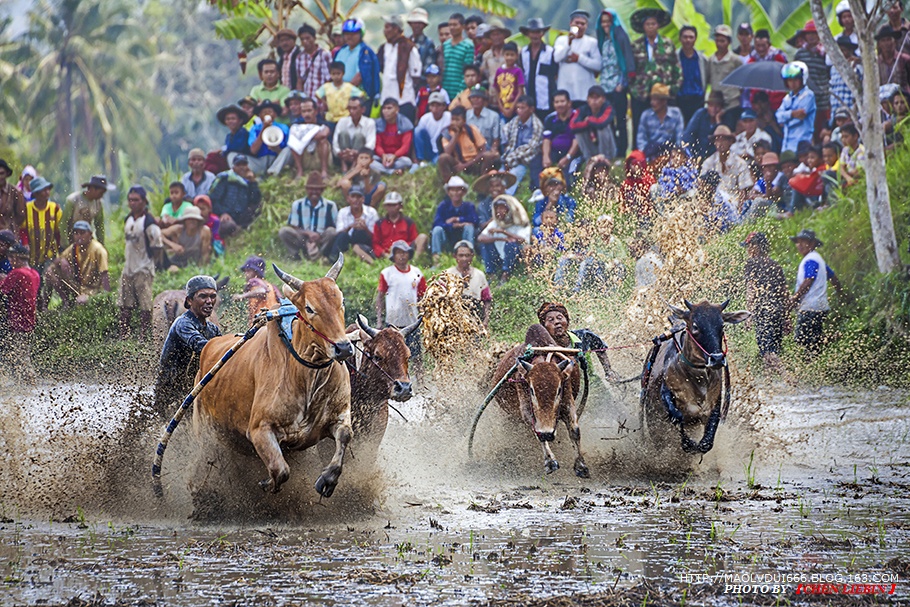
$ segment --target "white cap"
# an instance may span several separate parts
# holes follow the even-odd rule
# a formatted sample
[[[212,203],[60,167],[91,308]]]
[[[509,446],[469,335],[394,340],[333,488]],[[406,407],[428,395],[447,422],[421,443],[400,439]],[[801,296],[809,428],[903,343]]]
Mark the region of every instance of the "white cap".
[[[445,187],[446,190],[454,188],[461,188],[468,189],[468,184],[460,177],[456,175],[450,178],[446,184]]]
[[[439,103],[444,104],[442,105],[447,105],[446,98],[441,91],[435,91],[429,95],[428,104]]]
[[[386,194],[384,199],[383,204],[402,204],[403,202],[402,196],[396,191],[391,191]]]

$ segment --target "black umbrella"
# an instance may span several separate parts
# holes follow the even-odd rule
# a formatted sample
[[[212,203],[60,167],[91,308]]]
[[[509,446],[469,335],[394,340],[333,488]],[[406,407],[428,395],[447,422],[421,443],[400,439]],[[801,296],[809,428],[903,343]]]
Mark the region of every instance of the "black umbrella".
[[[775,61],[761,61],[759,62],[745,64],[731,72],[721,83],[723,85],[734,86],[742,88],[757,89],[769,91],[784,91],[788,90],[781,76],[781,68],[785,65]]]

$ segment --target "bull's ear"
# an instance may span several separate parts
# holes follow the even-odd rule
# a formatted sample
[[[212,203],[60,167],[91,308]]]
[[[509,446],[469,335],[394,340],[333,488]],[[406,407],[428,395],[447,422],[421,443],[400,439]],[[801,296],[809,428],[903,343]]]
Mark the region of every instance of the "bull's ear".
[[[721,314],[725,323],[733,324],[737,324],[742,322],[748,319],[752,314],[751,312],[743,310],[727,313]]]
[[[570,359],[565,359],[560,362],[557,365],[560,371],[566,371],[566,369],[572,367],[570,366],[574,364],[574,361]]]
[[[379,330],[372,327],[370,327],[368,320],[362,314],[358,314],[357,323],[361,330],[363,330],[369,337],[374,338],[378,334]]]
[[[667,304],[672,313],[670,317],[680,320],[687,320],[689,316],[689,311],[678,308],[670,304]]]
[[[519,371],[524,373],[528,373],[532,370],[533,366],[531,363],[522,359],[518,359],[519,367]]]
[[[298,292],[285,283],[282,287],[282,294],[289,299],[290,299]]]

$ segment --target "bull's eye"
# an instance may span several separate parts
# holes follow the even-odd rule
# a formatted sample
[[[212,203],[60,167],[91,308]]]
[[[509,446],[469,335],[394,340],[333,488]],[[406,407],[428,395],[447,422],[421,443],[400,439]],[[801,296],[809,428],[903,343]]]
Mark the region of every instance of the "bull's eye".
[[[315,311],[307,304],[305,306],[305,310],[308,314],[315,315]]]

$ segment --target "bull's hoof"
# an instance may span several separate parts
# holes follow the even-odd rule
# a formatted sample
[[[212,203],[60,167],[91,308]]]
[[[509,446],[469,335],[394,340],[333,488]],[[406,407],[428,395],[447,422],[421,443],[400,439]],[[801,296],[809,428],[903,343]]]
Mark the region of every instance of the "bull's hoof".
[[[547,474],[551,474],[559,469],[558,461],[554,459],[550,459],[545,461],[545,467]]]
[[[267,493],[278,493],[281,487],[275,483],[272,478],[259,481],[259,485],[262,490]]]
[[[574,471],[577,477],[582,478],[590,478],[590,474],[589,470],[587,466],[583,460],[579,458],[575,460],[574,467]]]
[[[323,497],[327,498],[331,497],[337,485],[337,481],[331,482],[322,475],[316,480],[315,487],[316,491]]]

